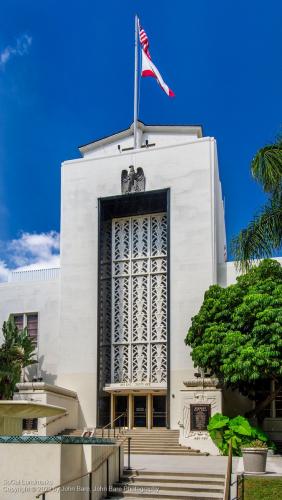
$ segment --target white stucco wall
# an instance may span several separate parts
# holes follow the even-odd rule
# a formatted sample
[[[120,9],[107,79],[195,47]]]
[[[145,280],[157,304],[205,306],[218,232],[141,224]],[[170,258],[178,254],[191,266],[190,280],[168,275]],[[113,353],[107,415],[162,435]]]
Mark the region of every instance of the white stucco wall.
[[[240,275],[240,271],[237,269],[234,261],[229,261],[231,262],[227,262],[224,264],[219,264],[218,269],[218,283],[223,287],[229,286],[230,285],[236,283],[236,278]],[[282,257],[276,257],[272,259],[278,261],[282,266]]]
[[[27,500],[35,499],[36,495],[80,476],[92,470],[107,457],[111,454],[109,461],[109,484],[111,485],[118,480],[118,447],[114,445],[45,444],[31,443],[33,444],[0,443],[0,496],[1,500],[12,500],[16,499]],[[89,480],[87,475],[86,477],[68,483],[52,492],[46,494],[46,499],[85,500],[89,498]],[[106,480],[106,461],[93,475],[93,489],[92,500],[99,500],[105,496]],[[121,453],[121,466],[123,469],[123,453]]]
[[[54,383],[56,382],[58,367],[58,342],[59,320],[60,294],[60,280],[58,278],[50,281],[42,281],[11,283],[4,283],[0,284],[0,326],[2,328],[3,322],[7,320],[12,313],[38,313],[38,359],[39,363],[33,367],[33,372],[35,376],[38,369],[38,376],[42,376],[45,382]],[[2,329],[0,333],[0,343],[2,340]]]

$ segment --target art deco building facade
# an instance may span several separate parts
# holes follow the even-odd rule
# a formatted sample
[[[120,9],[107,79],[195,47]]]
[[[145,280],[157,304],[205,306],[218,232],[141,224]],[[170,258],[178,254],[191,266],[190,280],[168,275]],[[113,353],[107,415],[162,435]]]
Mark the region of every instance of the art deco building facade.
[[[61,220],[61,269],[13,273],[9,283],[0,285],[1,323],[11,314],[28,319],[30,314],[38,315],[38,361],[37,376],[50,385],[60,386],[76,392],[79,404],[78,426],[101,426],[125,412],[128,426],[183,428],[188,436],[191,417],[189,408],[190,403],[209,404],[212,412],[222,409],[221,393],[214,386],[206,396],[198,387],[193,363],[184,341],[192,316],[196,314],[202,302],[205,290],[213,283],[227,284],[229,271],[225,261],[226,256],[224,213],[218,169],[216,141],[210,137],[203,137],[200,126],[148,126],[138,122],[138,148],[133,150],[133,127],[80,148],[82,158],[62,163]]]

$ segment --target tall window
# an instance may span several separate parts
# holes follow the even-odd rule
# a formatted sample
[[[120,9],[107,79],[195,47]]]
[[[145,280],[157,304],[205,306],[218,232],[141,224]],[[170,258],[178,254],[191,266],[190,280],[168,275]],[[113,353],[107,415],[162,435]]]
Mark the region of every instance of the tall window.
[[[29,335],[33,341],[37,344],[38,332],[38,313],[23,313],[21,314],[13,314],[14,322],[17,327],[21,332],[26,326]]]
[[[167,218],[165,213],[113,219],[112,225],[112,348],[112,383],[157,383],[161,384],[166,382],[167,330]]]

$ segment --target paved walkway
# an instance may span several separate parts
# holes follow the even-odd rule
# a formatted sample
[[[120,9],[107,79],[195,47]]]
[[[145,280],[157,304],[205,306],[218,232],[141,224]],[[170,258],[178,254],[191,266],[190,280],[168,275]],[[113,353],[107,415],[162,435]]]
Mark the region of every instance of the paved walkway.
[[[155,471],[164,472],[166,471],[173,472],[200,473],[225,474],[227,463],[227,457],[217,456],[194,456],[160,455],[138,455],[133,454],[131,457],[131,468],[146,471]],[[127,467],[127,455],[124,456],[125,467]]]
[[[198,473],[215,474],[225,474],[227,466],[227,457],[219,456],[185,456],[163,455],[131,455],[131,467],[142,471],[158,471],[163,472],[167,471],[174,472]],[[268,474],[282,474],[282,456],[269,456],[267,459],[267,465],[266,469]],[[235,457],[233,459],[233,473],[239,473],[243,472],[243,459]],[[127,455],[124,456],[125,466],[127,468]]]

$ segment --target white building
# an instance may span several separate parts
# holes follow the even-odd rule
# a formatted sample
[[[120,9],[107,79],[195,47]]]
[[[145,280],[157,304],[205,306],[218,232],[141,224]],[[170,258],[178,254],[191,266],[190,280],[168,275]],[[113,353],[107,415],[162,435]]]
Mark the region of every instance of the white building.
[[[62,166],[61,217],[61,269],[13,272],[9,282],[0,286],[0,324],[13,313],[17,320],[35,324],[38,314],[38,374],[46,383],[77,392],[79,407],[78,426],[102,426],[126,410],[128,426],[167,426],[174,429],[182,428],[182,442],[187,443],[202,430],[192,422],[192,404],[205,412],[213,413],[222,409],[222,393],[211,380],[200,387],[190,355],[184,341],[192,316],[198,312],[205,290],[213,283],[228,284],[225,260],[226,248],[224,213],[218,169],[216,140],[211,137],[202,137],[201,126],[148,126],[138,122],[138,148],[133,150],[133,128],[80,147],[82,158],[64,162]],[[132,165],[135,174],[144,169],[145,187],[133,177],[124,187],[132,192],[122,194],[121,173]],[[239,399],[233,405],[233,412],[241,405]]]

